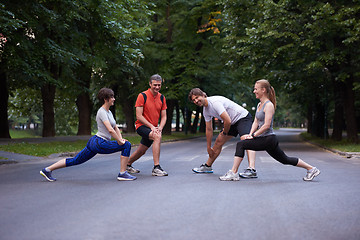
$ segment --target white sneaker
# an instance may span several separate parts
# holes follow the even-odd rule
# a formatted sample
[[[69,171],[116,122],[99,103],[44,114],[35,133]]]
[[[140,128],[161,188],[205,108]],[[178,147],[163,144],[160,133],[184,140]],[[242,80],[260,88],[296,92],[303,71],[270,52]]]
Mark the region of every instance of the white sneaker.
[[[127,165],[127,172],[132,174],[136,173],[140,173],[140,170],[136,169],[133,167],[131,166],[133,165]]]
[[[231,170],[230,170],[223,176],[222,176],[218,178],[222,181],[239,181],[240,178],[238,173],[235,173]]]
[[[168,176],[168,173],[161,168],[159,164],[158,166],[154,167],[152,171],[152,176]]]
[[[213,173],[212,167],[211,166],[209,167],[204,164],[201,165],[201,166],[197,168],[193,168],[192,171],[196,173]]]
[[[302,179],[305,181],[312,181],[314,177],[318,176],[320,174],[320,170],[315,167],[310,170],[308,170],[306,176]]]

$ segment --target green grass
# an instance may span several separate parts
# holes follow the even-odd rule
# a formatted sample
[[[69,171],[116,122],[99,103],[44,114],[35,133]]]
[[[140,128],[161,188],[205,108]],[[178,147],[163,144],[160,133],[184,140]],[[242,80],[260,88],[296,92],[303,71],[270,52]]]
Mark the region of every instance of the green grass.
[[[37,136],[35,130],[15,130],[11,129],[9,130],[11,138],[30,138],[39,137],[41,136]]]
[[[0,150],[3,151],[11,152],[41,157],[50,155],[56,153],[73,152],[77,152],[83,149],[86,145],[87,141],[85,140],[80,140],[73,142],[56,142],[34,143],[15,143],[4,145],[0,145]],[[163,135],[163,141],[174,140],[178,140],[185,139],[198,136],[204,136],[204,134],[189,134],[185,135],[184,133],[172,133],[172,135]],[[140,135],[134,134],[128,135],[124,134],[123,135],[124,138],[131,142],[132,145],[139,144],[141,139]]]
[[[345,139],[341,141],[336,141],[329,139],[327,139],[327,140],[311,136],[311,134],[307,133],[301,133],[301,137],[302,137],[306,140],[320,145],[328,148],[338,150],[344,152],[360,152],[360,144],[351,143]]]

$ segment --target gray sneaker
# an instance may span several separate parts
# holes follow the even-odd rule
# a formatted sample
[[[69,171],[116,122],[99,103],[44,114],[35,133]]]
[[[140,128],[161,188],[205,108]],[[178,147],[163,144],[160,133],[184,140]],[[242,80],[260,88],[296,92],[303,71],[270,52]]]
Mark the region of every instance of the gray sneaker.
[[[235,173],[231,170],[230,170],[224,175],[219,177],[220,180],[223,181],[239,181],[240,179],[239,174],[237,173]]]
[[[161,168],[159,164],[158,166],[155,166],[152,171],[152,176],[168,176],[168,173]]]
[[[127,169],[126,169],[128,173],[134,174],[135,173],[140,173],[140,170],[136,169],[133,167],[131,166],[133,165],[127,165]]]
[[[192,171],[196,173],[213,173],[212,167],[211,166],[209,167],[204,164],[201,165],[201,166],[197,168],[193,168]]]
[[[257,174],[256,170],[251,168],[248,168],[243,171],[245,172],[238,174],[241,176],[239,177],[246,178],[257,178]]]
[[[308,170],[306,176],[302,179],[305,181],[312,181],[314,177],[318,176],[320,174],[320,170],[315,167],[310,170]]]

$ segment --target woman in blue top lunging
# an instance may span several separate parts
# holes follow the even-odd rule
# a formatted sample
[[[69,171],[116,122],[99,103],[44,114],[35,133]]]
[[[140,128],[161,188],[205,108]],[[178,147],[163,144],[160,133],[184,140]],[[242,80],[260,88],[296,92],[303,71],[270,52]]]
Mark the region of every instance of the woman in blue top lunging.
[[[251,150],[258,151],[265,150],[271,156],[282,164],[291,165],[304,168],[307,170],[307,175],[302,179],[305,181],[310,181],[320,174],[320,170],[310,165],[299,158],[289,157],[280,149],[278,140],[273,130],[273,118],[276,106],[276,98],[274,89],[266,79],[256,81],[253,92],[260,101],[259,105],[258,105],[255,117],[250,133],[245,137],[246,139],[237,143],[233,166],[225,175],[220,177],[220,180],[224,181],[239,180],[238,169],[242,160],[243,160],[245,150]],[[246,172],[242,174],[246,174]]]
[[[120,172],[117,178],[119,180],[135,180],[136,178],[128,173],[126,169],[128,162],[131,149],[131,143],[122,137],[111,111],[109,109],[114,103],[115,100],[113,91],[108,88],[101,88],[97,96],[102,104],[97,113],[96,118],[98,130],[97,134],[90,138],[85,148],[81,151],[73,158],[63,159],[41,170],[39,173],[51,182],[56,180],[51,173],[57,169],[81,164],[87,161],[93,157],[98,153],[105,154],[115,153],[121,151],[120,164]],[[115,139],[115,141],[111,141],[111,137]]]

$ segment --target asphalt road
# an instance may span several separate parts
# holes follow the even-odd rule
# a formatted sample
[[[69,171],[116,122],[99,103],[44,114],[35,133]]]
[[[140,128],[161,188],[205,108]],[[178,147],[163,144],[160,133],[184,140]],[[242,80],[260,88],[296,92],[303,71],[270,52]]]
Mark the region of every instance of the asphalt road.
[[[207,155],[205,138],[201,138],[162,144],[161,165],[169,173],[169,177],[152,177],[151,172],[153,164],[150,151],[133,165],[141,170],[136,181],[128,182],[120,182],[116,180],[119,169],[119,154],[98,155],[87,163],[77,166],[59,170],[53,173],[58,181],[51,183],[44,180],[38,171],[58,159],[35,159],[14,164],[0,164],[0,240],[25,239],[95,239],[252,239],[334,239],[360,240],[360,158],[345,158],[300,141],[297,136],[298,131],[277,131],[281,146],[288,155],[299,157],[320,169],[322,173],[312,182],[305,182],[301,179],[305,174],[305,170],[295,167],[282,165],[263,152],[257,152],[256,163],[259,178],[232,182],[222,182],[217,178],[231,168],[236,141],[231,141],[226,144],[222,153],[213,166],[214,174],[201,175],[192,173],[191,169],[206,161]],[[246,158],[240,168],[247,168]]]

